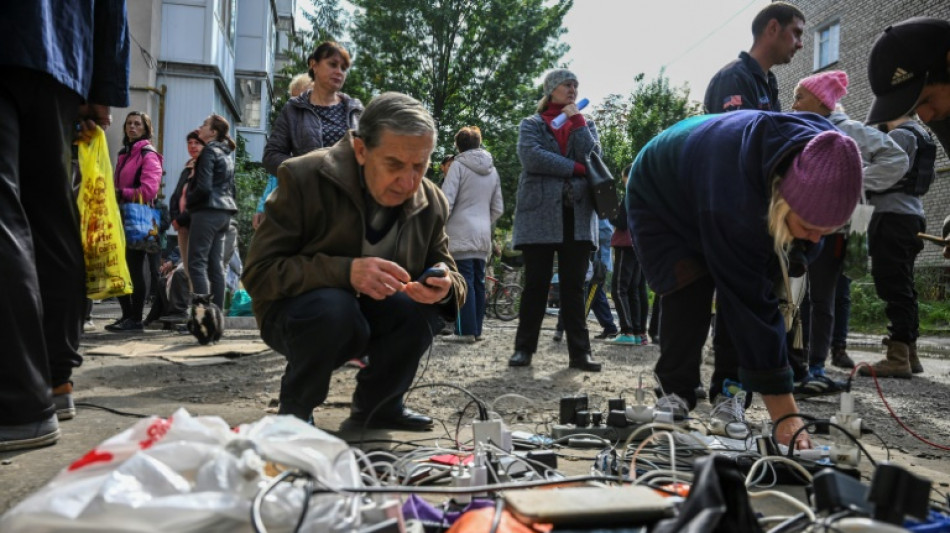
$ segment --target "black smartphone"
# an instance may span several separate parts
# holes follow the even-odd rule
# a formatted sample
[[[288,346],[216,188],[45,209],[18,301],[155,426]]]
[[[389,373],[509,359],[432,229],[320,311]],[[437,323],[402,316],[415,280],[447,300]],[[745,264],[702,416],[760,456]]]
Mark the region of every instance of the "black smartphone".
[[[447,276],[447,271],[440,267],[430,267],[423,272],[416,280],[416,281],[425,285],[428,287],[433,287],[425,282],[427,280],[434,277],[443,278]]]

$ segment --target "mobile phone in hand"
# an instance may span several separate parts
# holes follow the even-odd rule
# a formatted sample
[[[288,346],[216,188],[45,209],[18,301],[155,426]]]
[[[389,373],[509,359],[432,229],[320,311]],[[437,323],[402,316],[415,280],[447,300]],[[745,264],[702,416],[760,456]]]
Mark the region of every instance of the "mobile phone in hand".
[[[441,278],[446,277],[447,273],[446,269],[439,267],[434,267],[429,268],[422,273],[416,280],[416,281],[425,285],[431,288],[435,288],[425,282],[430,278],[436,277]]]

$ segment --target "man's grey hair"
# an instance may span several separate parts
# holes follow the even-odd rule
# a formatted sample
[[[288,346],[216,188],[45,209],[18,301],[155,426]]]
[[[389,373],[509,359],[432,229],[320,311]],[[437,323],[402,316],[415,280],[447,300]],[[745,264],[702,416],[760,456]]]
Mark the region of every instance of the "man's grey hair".
[[[386,92],[374,98],[366,107],[359,120],[358,131],[359,136],[368,148],[375,148],[379,143],[384,129],[398,135],[410,135],[414,136],[431,135],[434,142],[437,130],[434,120],[431,115],[419,101],[407,95],[396,92]]]

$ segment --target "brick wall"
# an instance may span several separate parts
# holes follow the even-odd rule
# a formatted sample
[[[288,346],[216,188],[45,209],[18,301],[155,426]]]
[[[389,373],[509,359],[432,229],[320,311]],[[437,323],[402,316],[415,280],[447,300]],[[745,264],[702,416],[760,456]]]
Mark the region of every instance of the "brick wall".
[[[867,78],[867,60],[876,38],[886,26],[914,16],[928,16],[950,20],[950,2],[942,0],[851,0],[844,2],[837,0],[789,0],[804,12],[806,19],[804,46],[795,56],[791,63],[773,68],[779,80],[780,96],[784,111],[790,111],[794,89],[799,80],[813,73],[815,41],[814,30],[835,19],[840,22],[839,60],[821,70],[843,70],[849,74],[849,93],[841,100],[841,104],[852,119],[864,121],[873,98]],[[940,235],[943,220],[950,212],[950,162],[943,150],[938,148],[937,175],[935,182],[924,199],[924,207],[927,218],[928,233]],[[928,244],[918,258],[917,266],[947,266],[939,248]]]

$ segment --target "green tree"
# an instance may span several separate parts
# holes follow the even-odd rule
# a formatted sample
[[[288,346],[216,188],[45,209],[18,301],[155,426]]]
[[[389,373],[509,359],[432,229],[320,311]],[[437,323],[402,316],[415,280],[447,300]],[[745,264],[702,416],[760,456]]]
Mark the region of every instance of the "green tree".
[[[274,96],[270,114],[272,123],[289,98],[288,89],[290,80],[298,74],[307,72],[309,68],[307,59],[318,45],[327,40],[339,42],[352,53],[352,44],[340,40],[345,34],[350,21],[349,15],[338,0],[309,0],[310,8],[301,8],[303,16],[311,29],[298,29],[290,38],[287,49],[280,51],[287,56],[288,61],[276,74],[274,80]]]
[[[259,164],[251,161],[246,149],[246,139],[242,136],[238,135],[236,140],[235,181],[238,212],[235,217],[238,227],[238,238],[240,258],[244,261],[247,249],[254,234],[252,219],[257,207],[258,201],[266,185],[268,174]]]
[[[605,162],[617,177],[624,167],[632,162],[641,149],[654,137],[665,129],[683,119],[700,113],[701,109],[698,103],[690,101],[688,86],[672,87],[662,70],[657,78],[647,81],[642,73],[635,76],[636,86],[625,99],[619,95],[609,95],[593,115],[598,125]]]
[[[563,19],[574,0],[353,0],[356,10],[352,34],[356,55],[350,78],[352,93],[367,103],[373,95],[386,91],[399,91],[419,99],[431,112],[439,128],[439,140],[434,159],[453,152],[454,133],[462,126],[475,125],[481,127],[485,147],[492,153],[503,182],[507,214],[499,225],[509,225],[520,168],[515,149],[518,126],[522,118],[530,114],[540,96],[535,80],[546,70],[552,68],[568,49],[560,40]]]

